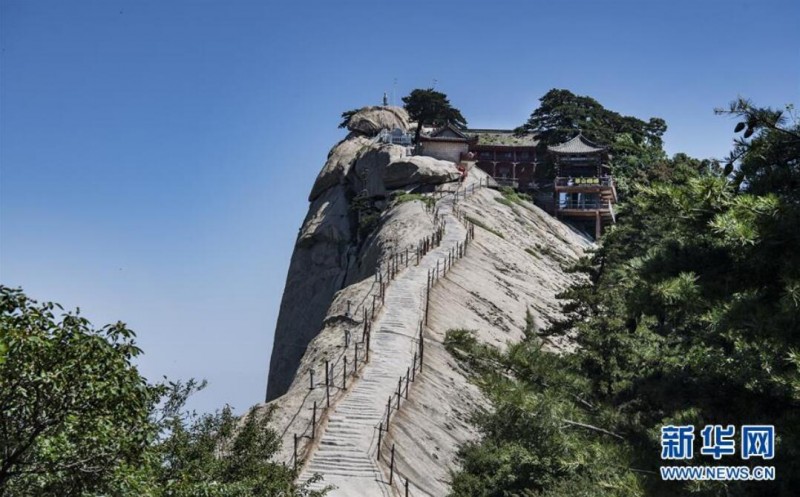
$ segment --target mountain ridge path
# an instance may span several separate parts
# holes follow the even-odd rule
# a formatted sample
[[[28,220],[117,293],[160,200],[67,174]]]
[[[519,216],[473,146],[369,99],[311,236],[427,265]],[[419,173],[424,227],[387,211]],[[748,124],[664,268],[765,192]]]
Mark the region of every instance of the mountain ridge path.
[[[309,484],[309,489],[321,489],[329,485],[336,487],[326,495],[333,497],[374,496],[390,496],[393,492],[386,483],[375,456],[378,437],[378,426],[385,418],[387,400],[396,391],[399,378],[405,375],[417,348],[419,324],[423,318],[428,271],[437,267],[437,262],[447,256],[449,250],[465,239],[466,229],[453,214],[453,197],[446,197],[438,202],[439,214],[445,222],[445,232],[441,244],[421,259],[418,266],[410,265],[401,271],[387,287],[383,309],[374,324],[370,347],[370,361],[362,367],[359,378],[349,386],[343,397],[333,406],[323,432],[298,477],[298,482],[305,483],[317,473],[322,474],[323,480]]]

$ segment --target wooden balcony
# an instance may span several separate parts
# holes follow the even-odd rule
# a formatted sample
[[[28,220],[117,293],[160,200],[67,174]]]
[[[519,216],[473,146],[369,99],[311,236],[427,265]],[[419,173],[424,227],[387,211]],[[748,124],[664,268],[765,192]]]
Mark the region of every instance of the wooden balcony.
[[[554,188],[556,192],[575,193],[599,193],[604,201],[618,202],[615,185],[612,176],[606,176],[598,177],[557,177],[554,182]]]
[[[598,215],[604,218],[609,219],[613,222],[615,221],[615,214],[613,208],[613,202],[606,200],[568,200],[555,201],[555,210],[558,216],[581,218],[592,218]]]

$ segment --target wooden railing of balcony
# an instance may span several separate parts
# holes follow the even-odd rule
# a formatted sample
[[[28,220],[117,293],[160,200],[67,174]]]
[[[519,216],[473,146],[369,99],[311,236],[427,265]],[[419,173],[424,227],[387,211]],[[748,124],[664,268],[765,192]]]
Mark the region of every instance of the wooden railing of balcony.
[[[601,186],[612,187],[614,186],[613,179],[611,176],[596,177],[557,177],[555,180],[555,186],[570,186],[583,187],[581,186],[590,187]]]
[[[532,163],[536,163],[536,157],[530,153],[516,152],[518,153],[508,152],[487,152],[476,152],[461,153],[461,160],[497,162],[511,162]],[[472,158],[467,158],[470,153],[472,154]]]
[[[610,201],[604,200],[574,200],[569,199],[565,200],[560,200],[556,202],[557,209],[562,210],[566,209],[575,210],[609,210],[611,205]]]

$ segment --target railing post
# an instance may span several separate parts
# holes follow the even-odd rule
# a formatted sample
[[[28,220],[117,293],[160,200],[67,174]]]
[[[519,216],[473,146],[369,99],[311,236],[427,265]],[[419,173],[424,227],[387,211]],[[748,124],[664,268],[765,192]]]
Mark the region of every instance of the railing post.
[[[357,341],[355,344],[354,369],[354,374],[356,370],[357,372],[358,366],[358,348],[359,344]]]
[[[313,390],[314,388],[314,370],[312,369],[309,370],[310,376],[310,388],[308,389]]]
[[[371,323],[367,333],[366,340],[365,361],[365,362],[369,362],[370,341],[371,333]]]
[[[316,429],[317,407],[317,403],[315,400],[313,404],[312,423],[312,430],[311,439],[313,440],[315,439]]]
[[[404,491],[405,489],[405,497],[409,497],[409,480],[407,477],[405,480]]]
[[[298,437],[297,433],[293,433],[294,441],[294,469],[295,473],[297,471],[298,461]]]
[[[325,360],[325,374],[326,396],[326,404],[329,409],[330,406],[329,385],[330,385],[329,376],[329,360]]]
[[[346,385],[347,371],[347,358],[345,355],[343,358],[344,362],[343,363],[343,390],[347,389]]]
[[[406,376],[405,389],[405,398],[408,399],[409,380],[410,378],[410,368],[407,368]]]
[[[393,480],[394,467],[395,453],[395,445],[394,442],[392,445],[391,452],[390,471],[390,475],[389,484],[391,487]]]
[[[378,442],[377,447],[377,461],[380,461],[381,457],[381,449],[383,430],[383,422],[381,422],[379,426]]]
[[[399,411],[400,406],[400,402],[402,383],[402,375],[398,380],[398,385],[396,394],[397,396],[396,409],[398,409]]]
[[[424,343],[422,330],[420,330],[419,350],[420,354],[419,361],[419,367],[421,373],[422,371],[423,364],[424,358]]]
[[[430,287],[429,287],[426,293],[426,299],[425,310],[424,323],[428,325],[428,316],[430,297]]]
[[[411,380],[415,382],[415,374],[417,366],[417,361],[418,353],[416,352],[415,351],[412,364],[411,376]]]
[[[391,401],[392,397],[391,394],[388,398],[387,404],[386,425],[386,430],[388,433],[389,427],[391,407]]]

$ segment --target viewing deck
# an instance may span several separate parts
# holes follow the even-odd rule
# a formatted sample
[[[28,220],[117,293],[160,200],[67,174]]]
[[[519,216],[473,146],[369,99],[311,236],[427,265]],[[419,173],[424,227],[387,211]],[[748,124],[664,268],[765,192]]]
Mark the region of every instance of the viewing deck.
[[[554,182],[554,188],[557,193],[599,193],[603,200],[617,202],[617,194],[614,182],[612,176],[604,176],[600,177],[557,177]]]

